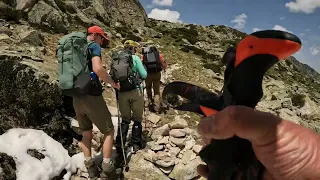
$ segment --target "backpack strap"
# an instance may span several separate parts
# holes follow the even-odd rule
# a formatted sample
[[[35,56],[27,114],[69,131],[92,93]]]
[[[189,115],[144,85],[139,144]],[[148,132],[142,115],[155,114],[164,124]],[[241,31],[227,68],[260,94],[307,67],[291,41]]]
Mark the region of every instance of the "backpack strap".
[[[81,74],[85,71],[89,71],[89,66],[88,65],[90,60],[88,58],[89,54],[91,54],[93,53],[89,51],[89,46],[93,44],[94,43],[96,43],[92,41],[88,41],[87,50],[88,51],[87,54],[87,58],[86,65],[84,66],[87,66],[83,68],[79,74]]]

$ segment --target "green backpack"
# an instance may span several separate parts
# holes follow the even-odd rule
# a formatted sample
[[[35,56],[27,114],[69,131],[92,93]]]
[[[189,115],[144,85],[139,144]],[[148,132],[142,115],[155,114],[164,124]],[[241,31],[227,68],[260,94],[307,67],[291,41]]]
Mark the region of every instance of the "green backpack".
[[[94,42],[88,42],[85,34],[81,32],[74,32],[64,36],[59,40],[58,45],[57,53],[59,66],[58,69],[59,82],[59,86],[62,91],[64,95],[71,96],[83,95],[88,93],[90,89],[91,81],[90,71],[88,65],[88,47]]]

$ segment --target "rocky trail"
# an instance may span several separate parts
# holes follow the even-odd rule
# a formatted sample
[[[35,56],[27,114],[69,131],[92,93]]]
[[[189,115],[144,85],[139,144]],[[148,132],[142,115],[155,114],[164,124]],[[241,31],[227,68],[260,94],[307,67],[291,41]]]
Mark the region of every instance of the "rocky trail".
[[[173,121],[174,122],[160,126],[161,117],[155,114],[151,113],[143,123],[143,127],[146,125],[148,133],[144,133],[147,144],[146,148],[137,152],[137,153],[130,158],[129,164],[130,170],[124,174],[127,179],[192,179],[199,178],[196,169],[197,165],[201,164],[202,162],[199,156],[197,156],[202,147],[201,143],[200,136],[195,130],[189,128],[188,124],[184,119],[177,115]],[[93,154],[96,158],[96,163],[100,164],[102,160],[101,152],[99,152],[100,147],[99,146],[103,136],[95,126],[94,128],[94,137],[92,141],[93,146],[92,149]],[[77,180],[83,179],[84,180],[89,179],[84,166],[83,168],[78,170],[76,174],[72,176],[72,179]],[[113,117],[113,123],[116,129],[118,127],[117,108],[110,106],[109,108]],[[72,126],[75,131],[77,131],[77,121],[73,120]],[[133,123],[131,123],[128,135],[130,139],[130,134]]]
[[[65,34],[76,30],[85,32],[87,27],[93,24],[101,26],[107,33],[111,41],[110,45],[102,52],[103,62],[107,70],[110,62],[110,55],[113,50],[121,46],[124,40],[131,39],[142,45],[153,44],[163,53],[169,68],[162,80],[164,84],[175,80],[193,83],[217,93],[222,89],[225,66],[221,64],[220,59],[228,47],[235,46],[246,34],[226,26],[218,25],[205,26],[148,19],[146,14],[138,0],[92,0],[86,1],[70,0],[66,1],[58,0],[0,0],[0,82],[0,139],[0,179],[11,180],[15,179],[22,180],[34,179],[57,180],[65,179],[84,180],[88,177],[83,162],[83,156],[80,152],[78,141],[74,132],[80,134],[76,120],[67,120],[61,116],[61,108],[67,106],[63,100],[57,84],[57,65],[56,50],[58,40]],[[197,155],[202,146],[199,135],[195,130],[200,118],[197,114],[168,109],[166,113],[158,114],[151,113],[146,109],[144,124],[147,147],[131,157],[130,165],[130,171],[124,174],[127,179],[173,179],[177,180],[200,179],[195,169],[197,165],[203,163]],[[264,96],[258,104],[257,109],[275,114],[283,118],[312,129],[320,134],[320,75],[310,67],[301,63],[292,56],[284,61],[279,63],[268,71],[263,81]],[[118,123],[115,95],[111,87],[106,84],[103,96],[112,115],[116,130]],[[102,135],[95,127],[93,143],[93,153],[96,157],[97,163],[101,162],[100,145]],[[16,22],[18,9],[23,10],[20,19]],[[33,164],[29,170],[24,169],[24,163]],[[47,145],[48,141],[55,146]],[[37,143],[31,143],[35,138]]]

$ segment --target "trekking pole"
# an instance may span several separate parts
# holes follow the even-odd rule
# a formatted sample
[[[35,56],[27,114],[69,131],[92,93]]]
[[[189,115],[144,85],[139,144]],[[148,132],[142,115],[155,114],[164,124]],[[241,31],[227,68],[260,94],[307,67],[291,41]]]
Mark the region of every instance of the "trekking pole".
[[[117,106],[118,112],[118,125],[120,132],[121,145],[123,158],[125,163],[125,171],[127,172],[129,171],[129,167],[127,161],[125,151],[123,140],[122,131],[120,119],[120,112],[118,98],[118,92],[115,88],[114,90],[116,95]]]
[[[145,82],[144,80],[142,92],[143,94],[143,99],[144,103],[143,106],[143,110],[145,122],[145,131],[147,128],[147,119],[146,115],[145,102]]]

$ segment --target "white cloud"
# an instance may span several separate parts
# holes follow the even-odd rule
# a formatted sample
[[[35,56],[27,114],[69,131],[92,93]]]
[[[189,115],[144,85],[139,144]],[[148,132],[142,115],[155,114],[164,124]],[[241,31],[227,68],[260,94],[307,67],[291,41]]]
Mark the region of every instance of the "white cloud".
[[[315,56],[320,54],[320,47],[315,46],[311,46],[313,47],[310,47],[310,51],[313,56]]]
[[[158,5],[161,6],[172,6],[173,0],[152,0],[152,4]]]
[[[290,12],[303,12],[308,14],[313,13],[316,9],[320,7],[320,0],[297,0],[294,2],[290,2],[285,4],[285,7],[289,8]]]
[[[280,20],[284,20],[286,18],[284,17],[280,17]]]
[[[235,17],[231,22],[232,23],[236,23],[236,25],[234,27],[238,29],[241,29],[245,27],[247,17],[248,16],[244,13],[241,14],[236,16]]]
[[[253,28],[252,32],[253,31],[254,32],[262,30],[263,29],[257,28]]]
[[[292,32],[288,30],[282,26],[278,25],[275,25],[273,28],[273,30],[277,30],[284,31],[292,33]]]
[[[162,9],[154,8],[156,9],[152,9],[152,10],[148,15],[149,18],[151,18],[159,20],[165,20],[171,22],[181,22],[183,21],[179,20],[180,16],[180,13],[177,11],[172,11],[168,9]]]

